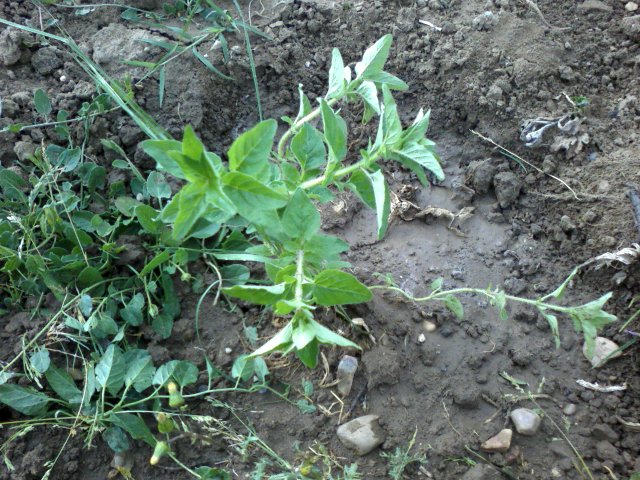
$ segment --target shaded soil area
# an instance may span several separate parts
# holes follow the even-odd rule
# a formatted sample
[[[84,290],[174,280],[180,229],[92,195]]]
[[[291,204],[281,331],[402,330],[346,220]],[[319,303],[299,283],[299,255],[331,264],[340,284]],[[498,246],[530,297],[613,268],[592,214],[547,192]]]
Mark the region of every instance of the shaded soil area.
[[[255,37],[253,47],[265,117],[296,116],[298,83],[303,85],[311,100],[325,93],[332,48],[339,47],[346,62],[356,61],[367,46],[388,32],[395,36],[387,69],[409,83],[409,91],[396,96],[403,122],[410,122],[420,107],[431,108],[430,138],[436,141],[448,178],[443,183],[424,189],[413,176],[389,161],[384,170],[397,200],[396,214],[383,241],[375,241],[375,213],[362,208],[354,196],[342,193],[323,208],[323,229],[349,241],[352,272],[367,284],[381,284],[380,274],[391,273],[399,286],[416,297],[428,293],[430,282],[442,276],[446,288],[502,286],[507,293],[534,298],[555,288],[575,266],[596,255],[628,246],[639,238],[626,190],[640,179],[640,17],[618,0],[536,2],[508,0],[470,1],[424,0],[416,2],[284,2],[252,6],[252,23],[273,38],[269,41]],[[267,445],[293,464],[302,464],[323,447],[342,464],[357,462],[366,479],[388,478],[388,464],[378,450],[359,458],[339,442],[335,432],[350,408],[350,418],[375,413],[385,434],[384,453],[407,444],[416,431],[415,451],[425,453],[428,464],[408,467],[405,478],[507,478],[494,470],[471,466],[469,461],[506,467],[519,479],[580,478],[566,436],[598,479],[612,472],[621,480],[640,470],[640,433],[625,428],[619,421],[640,422],[638,354],[635,346],[596,371],[583,356],[581,339],[567,318],[560,323],[561,347],[556,349],[546,321],[525,307],[510,307],[506,322],[482,297],[464,297],[465,319],[461,321],[439,305],[424,305],[379,292],[371,303],[350,309],[350,316],[363,318],[371,334],[353,329],[333,312],[322,312],[323,320],[363,346],[363,352],[351,352],[360,363],[350,395],[339,400],[330,384],[344,350],[324,349],[328,369],[309,371],[287,359],[268,359],[276,390],[290,384],[292,401],[302,398],[302,379],[315,384],[310,398],[318,409],[309,414],[269,393],[221,396]],[[224,151],[236,136],[258,120],[248,60],[240,36],[230,38],[230,61],[209,45],[211,61],[236,81],[215,77],[192,57],[182,56],[167,65],[164,104],[159,106],[157,81],[151,78],[135,94],[140,104],[177,138],[189,122],[212,151]],[[200,339],[193,332],[197,298],[186,284],[178,284],[183,312],[167,342],[144,332],[153,360],[189,359],[205,370],[204,356],[228,372],[236,355],[252,349],[243,335],[244,327],[257,327],[261,340],[276,332],[270,314],[242,305],[235,308],[203,302]],[[33,122],[31,99],[37,87],[47,90],[56,109],[75,111],[96,92],[89,80],[60,46],[34,44],[15,52],[19,59],[0,71],[1,125]],[[51,10],[70,35],[111,74],[141,76],[141,70],[121,64],[123,60],[151,60],[159,55],[157,50],[137,41],[141,38],[162,39],[167,33],[121,20],[119,8],[103,7],[81,17],[62,7]],[[621,270],[611,267],[581,272],[568,291],[567,303],[583,303],[613,289],[612,310],[624,322],[633,312],[628,303],[640,291],[637,265]],[[204,423],[209,445],[176,442],[175,453],[186,465],[221,464],[243,479],[262,454],[233,443],[221,425]],[[13,441],[6,452],[16,471],[1,470],[0,479],[38,479],[66,439],[68,433],[40,427]],[[107,137],[122,146],[141,169],[154,166],[137,145],[145,136],[119,111],[95,119],[86,153],[108,167],[112,158],[99,141]],[[80,438],[70,438],[50,478],[106,478],[113,455],[99,439],[86,451]],[[510,426],[509,411],[520,406],[543,410],[542,426],[534,436],[515,435],[509,452],[473,454],[482,442]],[[57,137],[47,128],[0,135],[0,162],[8,168],[21,153]],[[20,334],[35,331],[20,312],[1,319],[0,359],[10,359],[21,349]],[[132,452],[134,478],[191,478],[182,471],[148,466],[149,452],[142,446]],[[534,149],[526,147],[520,137],[534,119],[559,119],[580,119],[571,130],[550,126]],[[0,14],[13,22],[39,24],[42,12],[27,2],[3,2]],[[431,206],[456,211],[473,207],[473,216],[453,229],[448,220],[414,218],[415,211]],[[202,401],[192,407],[197,414],[217,418],[244,436],[248,432],[227,410]],[[355,153],[374,128],[356,123],[357,113],[345,108]],[[627,384],[623,392],[599,393],[576,385],[578,378],[605,385]],[[534,404],[520,394],[502,373],[527,383],[526,389],[543,396]],[[616,324],[603,334],[621,345],[633,338]],[[502,154],[472,130],[528,160],[523,165]],[[0,30],[0,55],[7,55],[10,33]],[[154,1],[133,1],[141,8],[159,7]],[[579,96],[589,98],[588,106],[576,106]],[[2,421],[10,421],[12,413],[2,410]],[[12,432],[4,427],[0,433],[6,441]],[[233,385],[221,378],[219,387]]]

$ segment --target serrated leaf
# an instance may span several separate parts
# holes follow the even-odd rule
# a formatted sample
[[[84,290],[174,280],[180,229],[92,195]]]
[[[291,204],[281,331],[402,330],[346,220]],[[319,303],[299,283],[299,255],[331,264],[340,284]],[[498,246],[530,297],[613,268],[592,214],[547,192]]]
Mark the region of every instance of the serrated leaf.
[[[464,310],[463,306],[458,298],[453,295],[447,295],[443,300],[445,307],[454,314],[457,318],[462,319],[464,318]]]
[[[345,83],[344,78],[344,62],[338,49],[334,48],[332,51],[332,61],[329,73],[329,85],[327,93],[325,97],[328,100],[335,97],[340,97],[344,92],[344,87]]]
[[[259,305],[272,305],[282,298],[285,291],[286,286],[285,283],[271,286],[249,285],[236,285],[231,287],[223,288],[223,292],[227,295],[244,300],[246,300]]]
[[[389,54],[391,44],[393,40],[392,35],[388,34],[381,38],[373,45],[368,48],[363,55],[362,61],[357,63],[355,67],[357,78],[361,78],[365,80],[369,79],[382,71]]]
[[[320,272],[315,278],[313,284],[313,293],[317,304],[323,306],[330,306],[348,304],[362,303],[371,300],[372,294],[370,290],[349,273],[331,269]]]
[[[302,189],[298,188],[294,193],[284,210],[282,217],[282,226],[292,238],[306,240],[310,238],[320,229],[321,223],[320,213]]]
[[[305,123],[291,141],[290,148],[296,159],[304,170],[310,170],[315,169],[321,166],[326,162],[327,154],[325,146],[321,134],[309,124]]]
[[[241,172],[256,178],[262,178],[268,175],[270,168],[269,160],[277,127],[277,121],[270,119],[259,123],[249,130],[240,135],[233,143],[228,152],[230,170]]]

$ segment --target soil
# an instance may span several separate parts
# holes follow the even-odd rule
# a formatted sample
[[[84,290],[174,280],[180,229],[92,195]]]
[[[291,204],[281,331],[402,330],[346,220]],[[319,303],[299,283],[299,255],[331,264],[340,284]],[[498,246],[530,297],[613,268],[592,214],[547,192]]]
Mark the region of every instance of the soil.
[[[395,36],[387,69],[408,82],[410,90],[396,96],[402,119],[408,123],[420,107],[431,108],[430,138],[436,141],[447,175],[445,182],[426,189],[393,162],[386,165],[387,178],[400,199],[420,207],[475,208],[474,215],[455,232],[444,219],[427,221],[398,214],[383,241],[375,241],[375,215],[344,194],[323,209],[325,229],[353,245],[346,257],[358,277],[369,284],[380,283],[377,273],[391,273],[402,288],[416,296],[426,293],[432,280],[442,276],[445,287],[498,285],[513,294],[532,297],[553,289],[575,266],[593,256],[629,245],[639,237],[626,191],[629,184],[640,181],[640,41],[637,16],[619,0],[542,0],[535,2],[511,0],[478,1],[430,0],[390,2],[377,1],[257,2],[248,5],[253,24],[272,37],[272,41],[254,38],[254,53],[265,117],[295,116],[297,84],[303,84],[312,101],[325,91],[331,48],[338,47],[348,63],[357,59],[367,46],[387,32]],[[428,463],[419,471],[416,465],[408,467],[405,478],[499,478],[489,469],[469,466],[465,458],[484,463],[468,451],[510,425],[505,394],[518,394],[501,373],[526,381],[532,390],[549,396],[538,401],[545,411],[541,429],[530,437],[515,434],[509,453],[482,453],[488,463],[509,466],[518,479],[579,478],[568,451],[554,422],[578,449],[596,478],[627,478],[640,468],[640,433],[626,430],[617,419],[640,421],[638,350],[634,347],[596,371],[581,353],[582,342],[567,319],[560,324],[562,347],[556,350],[546,322],[525,308],[509,307],[509,321],[500,321],[494,309],[478,296],[463,299],[467,315],[460,321],[441,307],[398,300],[395,295],[377,294],[373,301],[348,312],[364,319],[372,335],[349,330],[329,311],[322,320],[358,341],[364,352],[350,352],[361,361],[351,393],[343,406],[356,405],[351,417],[377,413],[386,438],[380,450],[390,453],[416,436],[415,451],[425,453]],[[299,399],[301,378],[314,382],[313,403],[325,408],[309,415],[269,393],[223,397],[275,452],[297,465],[321,444],[343,464],[357,462],[364,479],[390,478],[379,449],[359,459],[337,440],[340,405],[321,381],[329,382],[344,351],[324,349],[330,372],[304,370],[298,363],[269,360],[275,385],[292,384],[292,399]],[[236,79],[232,83],[212,75],[193,58],[182,56],[167,66],[165,104],[159,108],[156,80],[149,80],[136,98],[170,132],[178,137],[185,123],[191,123],[212,151],[223,151],[239,133],[258,120],[249,69],[240,35],[230,39],[232,59],[219,67]],[[0,31],[0,60],[17,54],[19,59],[0,71],[0,96],[3,102],[2,124],[32,122],[30,100],[36,88],[47,89],[55,107],[74,111],[95,92],[89,81],[59,45],[38,46],[12,51],[6,31]],[[230,313],[226,307],[208,305],[202,315],[202,337],[197,340],[192,330],[196,298],[182,285],[182,316],[168,342],[149,336],[149,348],[156,361],[185,357],[204,369],[204,352],[218,367],[229,369],[234,357],[250,347],[243,341],[242,326],[256,326],[265,339],[275,331],[270,318],[249,307]],[[61,6],[50,10],[72,37],[113,75],[141,73],[121,63],[124,59],[147,60],[158,54],[135,40],[165,34],[122,21],[118,8],[100,8],[82,17]],[[569,290],[568,302],[585,302],[613,289],[611,309],[622,321],[630,316],[629,301],[639,290],[640,274],[631,266],[621,274],[612,267],[584,271]],[[39,479],[67,436],[66,432],[41,427],[14,441],[6,452],[16,471],[1,470],[0,479]],[[68,443],[50,478],[105,479],[113,456],[100,439],[87,452],[78,437]],[[124,114],[112,113],[94,123],[88,154],[110,164],[99,138],[110,138],[124,146],[143,169],[153,165],[135,145],[145,137]],[[258,458],[254,449],[247,458],[220,438],[210,446],[177,442],[175,451],[186,465],[223,464],[242,479]],[[523,120],[558,117],[574,111],[567,97],[589,98],[578,132],[547,131],[537,148],[527,148],[519,138]],[[0,134],[0,162],[9,167],[20,152],[45,141],[51,132],[34,130],[27,134]],[[132,453],[134,478],[189,479],[185,472],[149,466],[146,446]],[[39,24],[44,13],[28,2],[4,1],[0,15],[13,22]],[[9,359],[21,345],[7,341],[28,328],[15,313],[1,320],[5,333],[0,358]],[[627,383],[627,391],[601,394],[576,385],[577,378],[606,385]],[[536,166],[518,165],[470,131],[476,131]],[[356,152],[368,132],[346,108]],[[241,430],[227,412],[202,402],[193,411],[227,420]],[[622,345],[632,337],[613,326],[603,334]],[[129,2],[145,8],[160,7],[154,0]],[[564,416],[563,406],[576,404],[576,414]],[[526,399],[517,406],[538,408]]]

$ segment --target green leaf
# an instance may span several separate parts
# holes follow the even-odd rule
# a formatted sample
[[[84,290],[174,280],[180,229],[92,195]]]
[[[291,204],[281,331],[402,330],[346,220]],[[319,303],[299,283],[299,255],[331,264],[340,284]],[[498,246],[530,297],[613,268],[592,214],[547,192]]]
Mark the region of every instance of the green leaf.
[[[292,340],[291,342],[294,321],[290,321],[287,325],[280,330],[276,335],[256,350],[249,356],[254,357],[267,354],[274,351],[281,351],[287,353],[293,349]]]
[[[346,157],[347,149],[347,127],[346,123],[338,114],[334,112],[323,98],[320,101],[325,141],[329,150],[330,158],[330,163],[334,164],[341,161]]]
[[[168,153],[173,151],[182,152],[182,142],[174,140],[149,140],[142,142],[142,147],[145,153],[151,157],[157,162],[159,170],[167,172],[179,179],[186,179],[186,178],[179,165]]]
[[[152,381],[153,385],[157,385],[161,386],[166,384],[173,374],[178,363],[178,360],[171,360],[161,366],[157,369]]]
[[[304,245],[305,261],[316,264],[318,266],[325,266],[332,263],[340,261],[340,254],[348,251],[349,247],[347,243],[337,237],[322,235],[313,235]]]
[[[74,404],[81,404],[83,392],[78,388],[70,374],[63,370],[58,368],[54,365],[51,365],[45,374],[48,383],[51,388],[59,397],[68,402]],[[89,402],[89,398],[85,398],[85,402]]]
[[[251,129],[245,132],[234,141],[228,152],[229,164],[230,171],[238,171],[257,178],[267,177],[270,169],[269,160],[277,127],[277,122],[272,119],[260,122]]]
[[[321,218],[317,209],[302,189],[298,188],[287,205],[282,216],[282,225],[289,235],[293,238],[306,240],[310,238],[320,229],[321,223]]]
[[[163,221],[158,220],[160,213],[150,206],[145,204],[135,207],[135,215],[143,229],[147,232],[153,234],[158,234],[163,225]]]
[[[124,362],[126,366],[126,372],[124,378],[125,386],[129,387],[133,386],[136,391],[140,393],[152,385],[152,381],[155,374],[155,368],[151,356],[146,350],[137,349],[133,349],[125,352],[123,356]]]
[[[76,280],[76,284],[78,288],[82,290],[90,288],[104,280],[100,272],[97,268],[91,266],[87,266],[79,273]]]
[[[298,84],[299,100],[299,111],[297,116],[295,120],[298,121],[310,113],[313,109],[310,102],[308,98],[304,93],[302,88],[302,84]]]
[[[355,69],[357,76],[356,78],[361,78],[365,80],[371,79],[381,72],[388,57],[393,38],[391,34],[387,34],[381,38],[373,45],[368,48],[363,55],[362,61],[356,64]]]
[[[420,109],[414,121],[410,127],[403,132],[402,138],[404,144],[410,144],[408,143],[418,142],[424,139],[429,125],[430,115],[430,110],[424,113],[423,109]]]
[[[306,400],[304,399],[300,399],[296,401],[296,405],[303,414],[309,414],[314,413],[317,411],[317,407]],[[315,365],[311,366],[304,364],[310,368],[315,368]],[[299,353],[298,356],[300,356]]]
[[[390,199],[388,187],[381,169],[373,173],[366,173],[371,183],[374,194],[378,228],[378,238],[379,240],[383,238],[388,227],[390,210]]]
[[[39,416],[44,414],[47,409],[48,403],[52,401],[48,396],[30,387],[23,387],[16,385],[7,383],[0,385],[0,402],[27,416]]]
[[[322,344],[332,345],[350,348],[355,348],[359,350],[361,349],[358,345],[326,327],[314,320],[309,320],[313,327],[317,341]]]
[[[309,124],[305,123],[297,134],[293,138],[290,145],[291,150],[301,167],[305,170],[310,170],[315,169],[323,165],[326,161],[327,152],[321,134]]]
[[[52,106],[50,101],[46,93],[41,89],[37,89],[34,95],[34,102],[36,111],[40,114],[46,116],[50,114],[52,110]]]
[[[229,76],[224,74],[218,69],[205,57],[198,51],[195,44],[191,49],[193,55],[197,59],[208,69],[215,74],[226,80],[231,80],[229,81],[235,80]]]
[[[115,396],[123,386],[126,367],[121,350],[115,344],[110,344],[95,369],[96,379],[99,386],[110,394]]]
[[[164,100],[165,88],[165,76],[166,78],[165,69],[165,65],[161,65],[159,72],[158,87],[159,103],[159,107],[162,108]]]
[[[152,171],[149,175],[146,182],[148,192],[150,196],[158,199],[163,198],[171,198],[171,189],[164,176],[162,173],[156,171]]]
[[[447,295],[443,300],[445,307],[454,314],[457,318],[462,319],[464,318],[464,309],[459,299],[453,295]]]
[[[402,149],[393,152],[397,154],[399,162],[403,163],[404,158],[416,163],[434,174],[439,181],[444,180],[445,176],[437,156],[433,151],[433,149],[414,142],[407,145],[404,145]]]
[[[104,431],[102,435],[105,441],[114,452],[118,453],[123,452],[129,450],[130,446],[128,438],[124,430],[117,426],[111,426]]]
[[[232,479],[231,475],[222,469],[209,467],[206,466],[203,466],[195,468],[195,473],[199,476],[198,480],[230,480]]]
[[[311,323],[304,315],[300,315],[298,311],[294,317],[294,321],[295,321],[291,339],[294,345],[297,350],[302,350],[314,340],[315,336],[315,332]],[[316,354],[317,352],[317,345],[316,347]]]
[[[345,88],[344,67],[344,62],[338,49],[335,47],[332,51],[332,61],[329,73],[329,87],[325,98],[328,100],[332,98],[340,98],[344,93]]]
[[[430,289],[434,292],[439,290],[442,288],[444,280],[442,277],[439,277],[432,281],[430,285]]]
[[[188,361],[178,361],[175,367],[172,375],[176,382],[180,387],[184,387],[191,384],[196,383],[198,376],[198,370],[196,366],[192,363]]]
[[[151,325],[153,329],[161,338],[165,340],[170,338],[172,331],[174,322],[172,316],[165,312],[162,312],[154,318]]]
[[[189,159],[194,161],[195,166],[199,164],[205,149],[202,143],[195,133],[191,125],[187,125],[184,129],[182,143],[182,154]],[[197,173],[206,175],[207,173],[199,172]]]
[[[555,341],[556,348],[560,348],[561,343],[560,338],[558,324],[558,320],[556,316],[545,312],[539,308],[539,310],[542,315],[547,321],[550,327],[553,336]]]
[[[44,374],[49,368],[51,363],[49,351],[44,347],[31,354],[29,360],[32,367],[36,372],[40,374]]]
[[[251,217],[256,210],[270,210],[280,208],[286,205],[288,201],[287,197],[283,194],[268,187],[255,178],[240,172],[230,172],[223,177],[224,191],[230,199],[234,202],[235,206],[240,214],[246,217]]]
[[[124,430],[135,440],[141,440],[154,448],[156,441],[153,435],[143,420],[137,415],[129,413],[117,413],[110,416],[109,418],[114,425],[116,425]]]
[[[143,277],[145,276],[159,266],[167,261],[171,258],[171,252],[167,250],[163,250],[162,252],[158,254],[146,264],[144,268],[140,271],[139,276]]]
[[[135,210],[138,206],[143,205],[141,202],[131,197],[121,196],[116,199],[115,205],[119,212],[123,214],[124,216],[131,217],[135,215]]]
[[[409,88],[407,84],[402,80],[389,73],[384,71],[381,71],[377,73],[372,73],[368,75],[368,79],[373,82],[378,86],[385,86],[392,90],[405,91]]]
[[[356,92],[363,100],[366,106],[370,108],[374,112],[379,115],[381,112],[380,103],[378,99],[378,91],[374,83],[370,81],[363,81],[356,90]],[[371,118],[366,118],[365,121],[367,121]]]
[[[269,286],[253,285],[237,285],[223,289],[223,293],[230,296],[244,300],[250,301],[252,303],[260,305],[272,305],[282,298],[283,293],[284,295],[286,284],[281,284]]]
[[[323,306],[329,306],[360,303],[369,301],[372,297],[371,291],[351,274],[337,270],[324,270],[315,277],[313,285],[313,293],[317,304]]]
[[[206,186],[195,184],[188,184],[176,195],[171,203],[166,206],[165,211],[169,209],[175,202],[178,206],[178,212],[173,224],[173,234],[174,238],[180,240],[186,238],[192,228],[202,216],[208,207],[206,195]]]
[[[399,146],[402,136],[402,124],[397,110],[397,106],[389,89],[385,85],[382,89],[383,95],[382,115],[376,137],[375,147],[385,147],[386,151],[392,150]]]
[[[137,326],[141,325],[144,319],[143,317],[142,310],[145,304],[145,300],[142,293],[136,293],[126,305],[123,309],[120,310],[120,314],[123,320],[133,326]]]

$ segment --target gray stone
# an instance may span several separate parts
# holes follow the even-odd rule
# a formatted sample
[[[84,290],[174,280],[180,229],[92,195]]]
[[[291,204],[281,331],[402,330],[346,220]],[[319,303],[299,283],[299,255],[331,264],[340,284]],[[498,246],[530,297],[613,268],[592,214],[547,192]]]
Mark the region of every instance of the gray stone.
[[[475,386],[460,382],[458,382],[452,389],[453,399],[455,404],[466,409],[473,409],[478,407],[480,399],[480,390]]]
[[[478,162],[472,162],[469,169],[472,174],[472,188],[479,194],[486,194],[491,188],[496,171],[496,167],[491,159]]]
[[[629,12],[632,12],[638,10],[639,7],[637,3],[633,2],[628,2],[625,6],[625,10]]]
[[[626,17],[622,19],[620,23],[622,31],[625,35],[634,40],[640,40],[640,15],[636,15],[634,16]]]
[[[475,29],[481,31],[487,31],[491,30],[496,26],[498,22],[498,18],[492,11],[486,11],[476,17],[472,20],[472,24]]]
[[[577,6],[578,10],[588,12],[590,11],[609,12],[613,11],[613,8],[605,3],[599,0],[586,0],[581,4]]]
[[[596,457],[603,461],[611,461],[615,464],[622,464],[623,460],[617,449],[608,441],[601,441],[596,444]]]
[[[594,426],[591,431],[592,436],[597,440],[607,440],[612,442],[619,440],[619,434],[612,429],[609,425],[604,424],[600,424]]]
[[[49,75],[57,69],[61,67],[63,63],[59,55],[58,50],[54,47],[44,47],[37,50],[31,58],[31,63],[36,72],[42,75]]]
[[[355,374],[358,367],[358,360],[354,357],[347,355],[345,355],[339,363],[337,370],[337,378],[338,382],[337,387],[339,393],[344,397],[348,396],[351,390]]]
[[[564,416],[565,415],[570,416],[575,414],[577,409],[577,406],[574,404],[570,403],[566,405],[565,405],[563,409]]]
[[[0,33],[0,63],[6,66],[10,66],[16,64],[21,58],[23,42],[25,37],[22,32],[12,29],[7,28]]]
[[[485,451],[492,452],[505,452],[509,450],[511,443],[513,432],[511,429],[504,429],[483,443],[480,448]]]
[[[487,99],[494,101],[497,101],[502,100],[503,92],[502,88],[499,86],[495,84],[493,84],[489,89],[487,95],[486,94]]]
[[[532,410],[525,408],[519,408],[512,411],[510,417],[514,424],[517,432],[520,434],[530,436],[535,434],[538,430],[541,423],[541,419],[537,413]]]
[[[508,207],[516,201],[520,193],[521,187],[521,180],[513,172],[507,171],[496,174],[493,180],[496,196],[501,207],[504,208]]]
[[[144,39],[163,40],[156,36],[150,35],[148,31],[140,29],[131,29],[119,24],[110,24],[97,32],[93,37],[93,60],[103,66],[121,68],[131,68],[122,66],[122,61],[143,60],[146,52],[157,49],[142,41]]]
[[[34,155],[36,149],[36,145],[31,142],[27,141],[18,141],[15,145],[13,150],[18,160],[23,161],[27,160]]]
[[[501,473],[497,471],[494,467],[483,463],[478,463],[467,471],[461,478],[461,480],[498,480],[502,478]]]
[[[618,350],[619,346],[614,342],[604,337],[596,337],[593,352],[588,352],[587,344],[584,342],[582,351],[584,355],[591,363],[593,367],[601,366],[606,358],[609,357],[607,361],[619,357],[622,353]]]
[[[385,439],[384,433],[378,424],[379,415],[366,415],[350,421],[340,426],[337,431],[338,438],[346,447],[354,450],[360,456],[365,455],[383,443]]]

